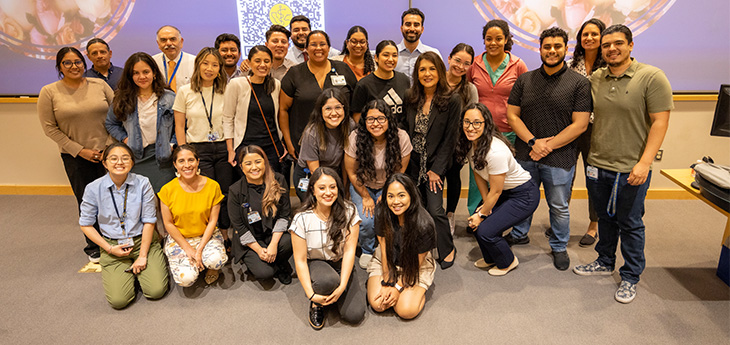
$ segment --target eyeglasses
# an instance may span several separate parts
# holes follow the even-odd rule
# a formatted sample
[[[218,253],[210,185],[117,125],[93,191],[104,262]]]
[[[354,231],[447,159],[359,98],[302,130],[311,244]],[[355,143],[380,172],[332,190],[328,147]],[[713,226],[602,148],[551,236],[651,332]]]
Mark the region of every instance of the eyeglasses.
[[[451,60],[453,64],[461,65],[465,67],[470,67],[472,63],[470,62],[463,61],[457,57],[455,57],[451,59]]]
[[[66,60],[61,62],[62,66],[63,66],[66,68],[70,68],[75,65],[77,67],[83,67],[84,62],[81,60],[69,61],[71,60]]]
[[[477,130],[481,128],[485,122],[483,121],[476,121],[472,122],[467,120],[463,120],[463,127],[467,130],[470,126]]]
[[[326,114],[331,114],[334,112],[339,113],[343,112],[344,108],[342,105],[338,105],[334,107],[323,107],[323,112]]]
[[[366,124],[371,125],[375,123],[376,121],[380,124],[385,124],[387,121],[387,117],[385,116],[379,116],[377,117],[366,117]]]
[[[113,164],[116,164],[121,160],[122,163],[128,163],[131,161],[131,157],[129,155],[125,155],[121,157],[121,158],[117,156],[111,156],[107,158],[107,162],[108,161]]]
[[[367,46],[367,40],[359,40],[359,41],[354,39],[350,39],[349,42],[351,44],[354,46],[360,45],[365,46]]]

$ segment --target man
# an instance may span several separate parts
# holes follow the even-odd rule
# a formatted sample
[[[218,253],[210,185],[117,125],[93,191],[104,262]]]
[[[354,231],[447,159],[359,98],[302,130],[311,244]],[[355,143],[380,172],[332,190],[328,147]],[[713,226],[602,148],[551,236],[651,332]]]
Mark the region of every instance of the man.
[[[218,36],[215,41],[214,47],[217,49],[224,61],[223,68],[229,81],[234,78],[244,75],[242,71],[238,69],[238,62],[240,58],[240,48],[241,46],[240,41],[237,36],[229,33],[225,33]]]
[[[165,83],[174,91],[176,91],[177,86],[188,84],[193,73],[195,61],[195,56],[182,51],[184,41],[179,30],[175,26],[166,25],[157,30],[157,43],[161,53],[154,55],[153,58],[157,64],[165,79]]]
[[[570,263],[567,248],[570,232],[569,202],[577,157],[577,148],[574,140],[587,129],[592,105],[590,85],[587,79],[568,67],[564,60],[567,49],[568,36],[564,30],[553,26],[540,34],[540,54],[543,65],[536,70],[530,71],[519,76],[513,87],[508,100],[507,119],[518,138],[515,143],[516,158],[523,168],[531,174],[533,182],[537,185],[543,184],[547,203],[550,210],[550,224],[553,232],[550,236],[549,242],[552,252],[554,266],[559,270],[568,270]],[[532,218],[531,216],[516,225],[506,239],[510,244],[524,244],[529,243],[528,233]]]
[[[308,55],[306,51],[306,39],[311,31],[310,19],[302,15],[293,16],[290,22],[291,37],[293,45],[289,50],[286,58],[298,64],[308,60]],[[335,56],[340,55],[340,51],[330,46],[329,56],[330,58]]]
[[[599,240],[595,247],[598,256],[597,260],[589,264],[574,267],[573,271],[580,275],[611,275],[615,266],[617,241],[621,239],[621,250],[625,263],[619,270],[621,282],[614,296],[618,302],[629,303],[636,297],[636,285],[645,266],[644,248],[645,242],[645,227],[643,223],[644,202],[651,178],[651,164],[662,143],[668,127],[670,112],[673,108],[672,88],[663,71],[653,66],[640,63],[630,56],[633,49],[632,33],[628,27],[619,24],[608,27],[601,34],[602,55],[608,66],[595,71],[590,78],[594,103],[594,120],[590,151],[587,160],[589,165],[586,170],[586,185],[599,217],[598,226]]]
[[[116,90],[119,82],[123,74],[123,68],[117,67],[111,63],[112,53],[107,42],[100,38],[93,38],[86,44],[87,54],[92,63],[92,67],[87,70],[84,74],[84,77],[97,78],[104,80],[113,90]]]
[[[291,67],[296,65],[296,63],[286,58],[288,52],[290,32],[284,26],[273,24],[266,33],[266,47],[271,50],[273,58],[272,65],[269,74],[280,82]],[[240,68],[243,73],[247,73],[250,68],[248,60],[244,59],[240,64]]]
[[[425,16],[423,12],[417,8],[410,8],[401,14],[401,32],[403,36],[403,40],[397,45],[399,56],[398,62],[395,70],[407,75],[412,84],[412,77],[413,69],[416,61],[419,55],[428,51],[434,51],[443,61],[443,59],[438,49],[426,45],[421,42],[420,38],[423,32],[423,25],[425,20]]]

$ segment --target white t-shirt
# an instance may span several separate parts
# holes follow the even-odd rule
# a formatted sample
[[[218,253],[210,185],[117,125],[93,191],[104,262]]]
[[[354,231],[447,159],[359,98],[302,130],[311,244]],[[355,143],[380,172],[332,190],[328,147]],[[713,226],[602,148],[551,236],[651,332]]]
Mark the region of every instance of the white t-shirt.
[[[531,179],[531,175],[525,170],[521,166],[515,159],[507,145],[498,138],[493,138],[490,149],[487,154],[487,166],[481,170],[474,170],[473,151],[473,147],[467,155],[470,166],[474,172],[487,181],[489,181],[489,175],[493,175],[506,174],[503,190],[508,190],[520,186]]]
[[[137,108],[138,114],[138,118],[142,139],[143,148],[156,143],[157,131],[157,102],[158,98],[156,94],[153,93],[145,102],[138,98]]]
[[[213,126],[213,132],[217,134],[218,139],[215,141],[225,141],[222,122],[223,118],[224,97],[224,93],[213,93],[212,87],[201,87],[201,92],[193,92],[190,83],[182,86],[178,86],[174,104],[172,110],[185,113],[187,122],[186,137],[186,142],[193,143],[208,142],[208,136],[210,127],[207,116],[211,109],[211,102],[213,106],[211,119]]]
[[[334,245],[329,237],[327,232],[328,228],[327,222],[322,220],[311,210],[304,211],[295,215],[290,225],[289,230],[294,234],[306,240],[307,246],[307,258],[311,259],[333,261],[339,261],[342,257],[347,236],[349,235],[349,228],[359,223],[361,220],[353,205],[349,205],[347,211],[350,215],[350,220],[348,228],[343,230],[343,236],[336,256],[332,250]]]

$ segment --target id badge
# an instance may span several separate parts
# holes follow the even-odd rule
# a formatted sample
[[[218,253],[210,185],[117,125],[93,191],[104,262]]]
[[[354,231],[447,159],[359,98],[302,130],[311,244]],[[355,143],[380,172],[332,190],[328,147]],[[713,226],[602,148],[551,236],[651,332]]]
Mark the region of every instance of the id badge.
[[[208,135],[208,140],[209,142],[213,142],[219,140],[220,138],[218,132],[210,132]]]
[[[123,247],[132,247],[134,246],[134,242],[133,238],[124,238],[126,239],[121,239],[117,240],[118,245],[122,246]]]
[[[340,75],[332,75],[331,77],[331,81],[333,86],[345,86],[346,84],[346,80],[344,76]]]
[[[299,180],[298,185],[299,190],[303,192],[306,192],[308,187],[309,182],[309,178],[305,177],[304,177]]]
[[[261,220],[261,218],[260,214],[256,211],[252,211],[248,213],[248,220],[249,224],[252,224]]]
[[[598,178],[598,168],[597,168],[593,166],[587,166],[586,169],[586,176],[589,178],[593,180],[597,180]]]

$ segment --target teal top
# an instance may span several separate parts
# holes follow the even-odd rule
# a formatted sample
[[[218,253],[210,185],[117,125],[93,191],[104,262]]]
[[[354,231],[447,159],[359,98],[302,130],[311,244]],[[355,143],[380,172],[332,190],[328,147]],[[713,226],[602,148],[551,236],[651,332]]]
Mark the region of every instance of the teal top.
[[[493,71],[487,59],[487,55],[486,52],[483,56],[484,64],[492,82],[492,85],[496,85],[497,80],[499,79],[505,70],[510,60],[510,54],[508,53],[505,54],[505,57],[501,64],[498,67],[496,71]]]

